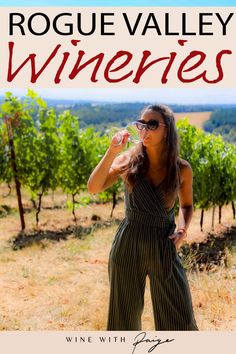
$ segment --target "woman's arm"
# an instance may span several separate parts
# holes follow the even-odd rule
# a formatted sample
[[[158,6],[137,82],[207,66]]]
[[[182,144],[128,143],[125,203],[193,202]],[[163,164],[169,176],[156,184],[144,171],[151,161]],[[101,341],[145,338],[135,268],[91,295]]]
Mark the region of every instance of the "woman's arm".
[[[116,182],[119,176],[119,165],[123,163],[125,158],[125,154],[117,156],[123,149],[128,139],[129,133],[124,131],[122,143],[120,145],[116,146],[117,141],[116,134],[112,139],[110,146],[101,160],[95,168],[89,178],[87,183],[88,193],[98,193],[106,189],[112,185]]]
[[[179,247],[183,240],[187,235],[186,233],[192,218],[193,212],[193,193],[192,189],[193,179],[192,169],[189,163],[185,160],[181,160],[181,166],[180,170],[181,180],[181,185],[178,193],[179,201],[179,207],[178,228],[176,232],[169,237],[173,240],[176,246]]]
[[[192,188],[193,182],[193,178],[192,169],[190,165],[187,161],[184,161],[184,163],[182,167],[182,181],[179,192],[178,197],[179,195],[179,202],[180,210],[179,208],[178,229],[184,228],[186,231],[191,221],[193,213],[193,192]]]

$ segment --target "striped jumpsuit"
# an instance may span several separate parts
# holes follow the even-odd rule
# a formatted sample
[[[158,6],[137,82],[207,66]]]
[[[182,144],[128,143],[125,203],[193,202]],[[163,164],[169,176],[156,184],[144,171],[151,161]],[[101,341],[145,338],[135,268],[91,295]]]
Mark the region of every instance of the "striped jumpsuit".
[[[110,285],[110,297],[107,330],[141,330],[141,317],[144,305],[144,296],[146,276],[148,275],[150,280],[150,287],[155,325],[156,330],[179,330],[189,331],[198,330],[193,311],[191,296],[184,268],[181,263],[172,240],[167,237],[175,231],[174,208],[168,210],[160,185],[154,186],[145,178],[138,177],[131,193],[125,188],[125,217],[119,226],[113,241],[110,253],[108,266]]]

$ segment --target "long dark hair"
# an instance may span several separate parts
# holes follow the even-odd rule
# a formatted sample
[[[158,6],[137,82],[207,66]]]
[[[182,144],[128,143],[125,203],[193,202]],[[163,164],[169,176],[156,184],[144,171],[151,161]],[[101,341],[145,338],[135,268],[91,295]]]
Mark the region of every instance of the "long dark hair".
[[[175,194],[179,188],[180,184],[179,161],[180,163],[179,152],[179,141],[176,128],[174,115],[172,111],[168,106],[164,105],[148,105],[141,113],[141,115],[148,111],[152,111],[161,114],[165,124],[166,124],[167,130],[165,141],[165,151],[163,151],[166,165],[166,174],[165,179],[163,183],[163,189],[166,194]],[[122,170],[125,171],[126,178],[125,180],[128,187],[131,191],[136,181],[138,176],[145,177],[148,171],[150,165],[147,153],[146,148],[143,144],[139,144],[130,150],[130,157],[129,162],[126,166],[122,166]]]

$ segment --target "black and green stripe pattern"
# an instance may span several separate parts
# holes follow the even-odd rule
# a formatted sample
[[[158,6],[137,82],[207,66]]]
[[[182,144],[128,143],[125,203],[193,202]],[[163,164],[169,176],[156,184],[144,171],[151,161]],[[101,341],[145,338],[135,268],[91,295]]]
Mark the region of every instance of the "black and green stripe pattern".
[[[168,210],[166,206],[161,186],[153,187],[147,179],[138,178],[136,183],[131,193],[125,188],[125,194],[126,216],[119,226],[112,244],[109,260],[110,297],[107,330],[141,330],[141,317],[144,305],[144,296],[146,277],[149,275],[155,325],[155,330],[198,330],[193,312],[191,296],[185,272],[177,253],[173,241],[168,238],[174,231],[176,226],[174,216],[174,209]]]

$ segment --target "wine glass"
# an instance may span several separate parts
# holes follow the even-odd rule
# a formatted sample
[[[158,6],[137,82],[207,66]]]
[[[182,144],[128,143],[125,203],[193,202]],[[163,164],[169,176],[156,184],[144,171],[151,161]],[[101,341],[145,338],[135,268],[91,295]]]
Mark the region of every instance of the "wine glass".
[[[130,122],[132,123],[128,123],[123,129],[117,127],[113,127],[109,129],[109,134],[112,138],[115,134],[116,135],[117,143],[115,144],[113,143],[114,146],[117,146],[121,144],[122,142],[124,131],[128,131],[129,133],[128,142],[130,142],[134,144],[137,144],[142,142],[142,138],[141,140],[137,127],[136,129],[136,122]]]

